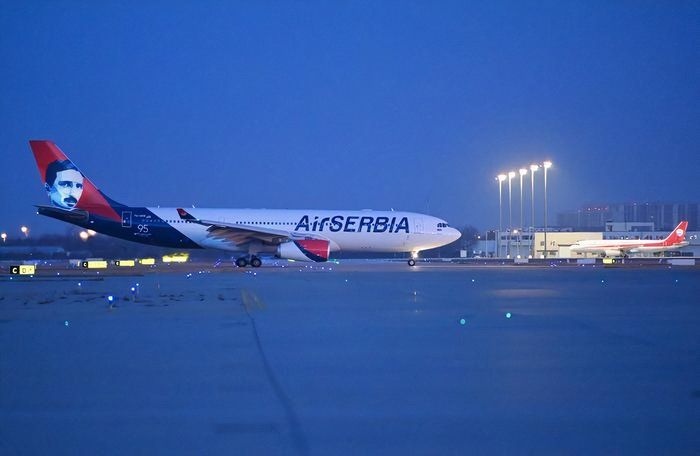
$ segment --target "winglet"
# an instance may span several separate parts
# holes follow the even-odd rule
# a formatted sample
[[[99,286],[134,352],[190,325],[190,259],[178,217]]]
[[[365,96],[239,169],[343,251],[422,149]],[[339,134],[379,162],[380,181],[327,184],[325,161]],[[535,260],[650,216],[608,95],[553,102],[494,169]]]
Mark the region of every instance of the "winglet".
[[[197,219],[187,212],[185,209],[181,208],[177,208],[177,211],[181,219],[185,220],[194,221],[198,221],[198,219]]]

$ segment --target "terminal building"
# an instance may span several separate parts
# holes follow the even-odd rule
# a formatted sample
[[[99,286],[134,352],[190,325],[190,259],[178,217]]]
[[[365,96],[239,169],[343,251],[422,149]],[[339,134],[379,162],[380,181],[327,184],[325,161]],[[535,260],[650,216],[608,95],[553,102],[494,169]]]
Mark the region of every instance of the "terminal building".
[[[681,219],[689,222],[688,231],[700,231],[700,203],[669,203],[647,202],[639,203],[633,202],[631,203],[621,203],[587,204],[576,210],[559,213],[557,217],[557,226],[564,227],[570,227],[575,231],[602,231],[607,228],[609,222],[630,223],[629,231],[635,231],[635,224],[641,222],[646,224],[651,223],[659,231],[671,231]]]

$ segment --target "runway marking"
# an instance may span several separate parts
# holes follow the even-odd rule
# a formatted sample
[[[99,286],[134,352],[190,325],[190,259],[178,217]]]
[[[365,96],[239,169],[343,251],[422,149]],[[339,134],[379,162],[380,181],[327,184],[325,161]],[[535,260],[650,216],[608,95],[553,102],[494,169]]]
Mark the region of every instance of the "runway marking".
[[[263,310],[267,307],[263,300],[259,296],[253,292],[246,289],[241,289],[241,298],[244,306],[247,312],[256,309]]]
[[[268,380],[274,392],[281,404],[285,412],[287,424],[289,428],[292,442],[298,453],[304,455],[309,453],[308,445],[299,420],[291,400],[286,393],[276,376],[265,354],[257,328],[255,320],[250,311],[250,308],[255,305],[264,310],[265,305],[256,294],[246,289],[241,290],[242,305],[251,323],[252,331],[261,360]]]

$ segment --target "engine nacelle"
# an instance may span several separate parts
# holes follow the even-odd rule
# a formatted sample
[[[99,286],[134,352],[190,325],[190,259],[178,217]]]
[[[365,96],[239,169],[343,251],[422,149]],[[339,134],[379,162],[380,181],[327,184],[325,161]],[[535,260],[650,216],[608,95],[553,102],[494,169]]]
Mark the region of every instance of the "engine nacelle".
[[[330,252],[330,242],[325,240],[293,240],[279,244],[277,251],[276,256],[280,258],[301,261],[305,261],[324,262],[328,260]]]
[[[619,250],[614,250],[610,249],[612,250],[605,250],[605,253],[604,253],[606,257],[619,257],[623,256],[622,252]]]

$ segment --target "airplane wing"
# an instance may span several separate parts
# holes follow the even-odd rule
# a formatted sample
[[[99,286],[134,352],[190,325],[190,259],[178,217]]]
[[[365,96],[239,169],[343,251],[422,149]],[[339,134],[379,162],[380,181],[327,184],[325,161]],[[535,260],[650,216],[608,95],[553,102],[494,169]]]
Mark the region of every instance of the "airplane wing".
[[[176,208],[181,219],[207,226],[207,230],[212,238],[226,240],[238,245],[254,241],[259,241],[265,244],[276,245],[291,239],[326,239],[316,236],[310,236],[306,234],[298,236],[288,231],[258,226],[254,226],[207,220],[201,219],[197,219],[182,208]]]

